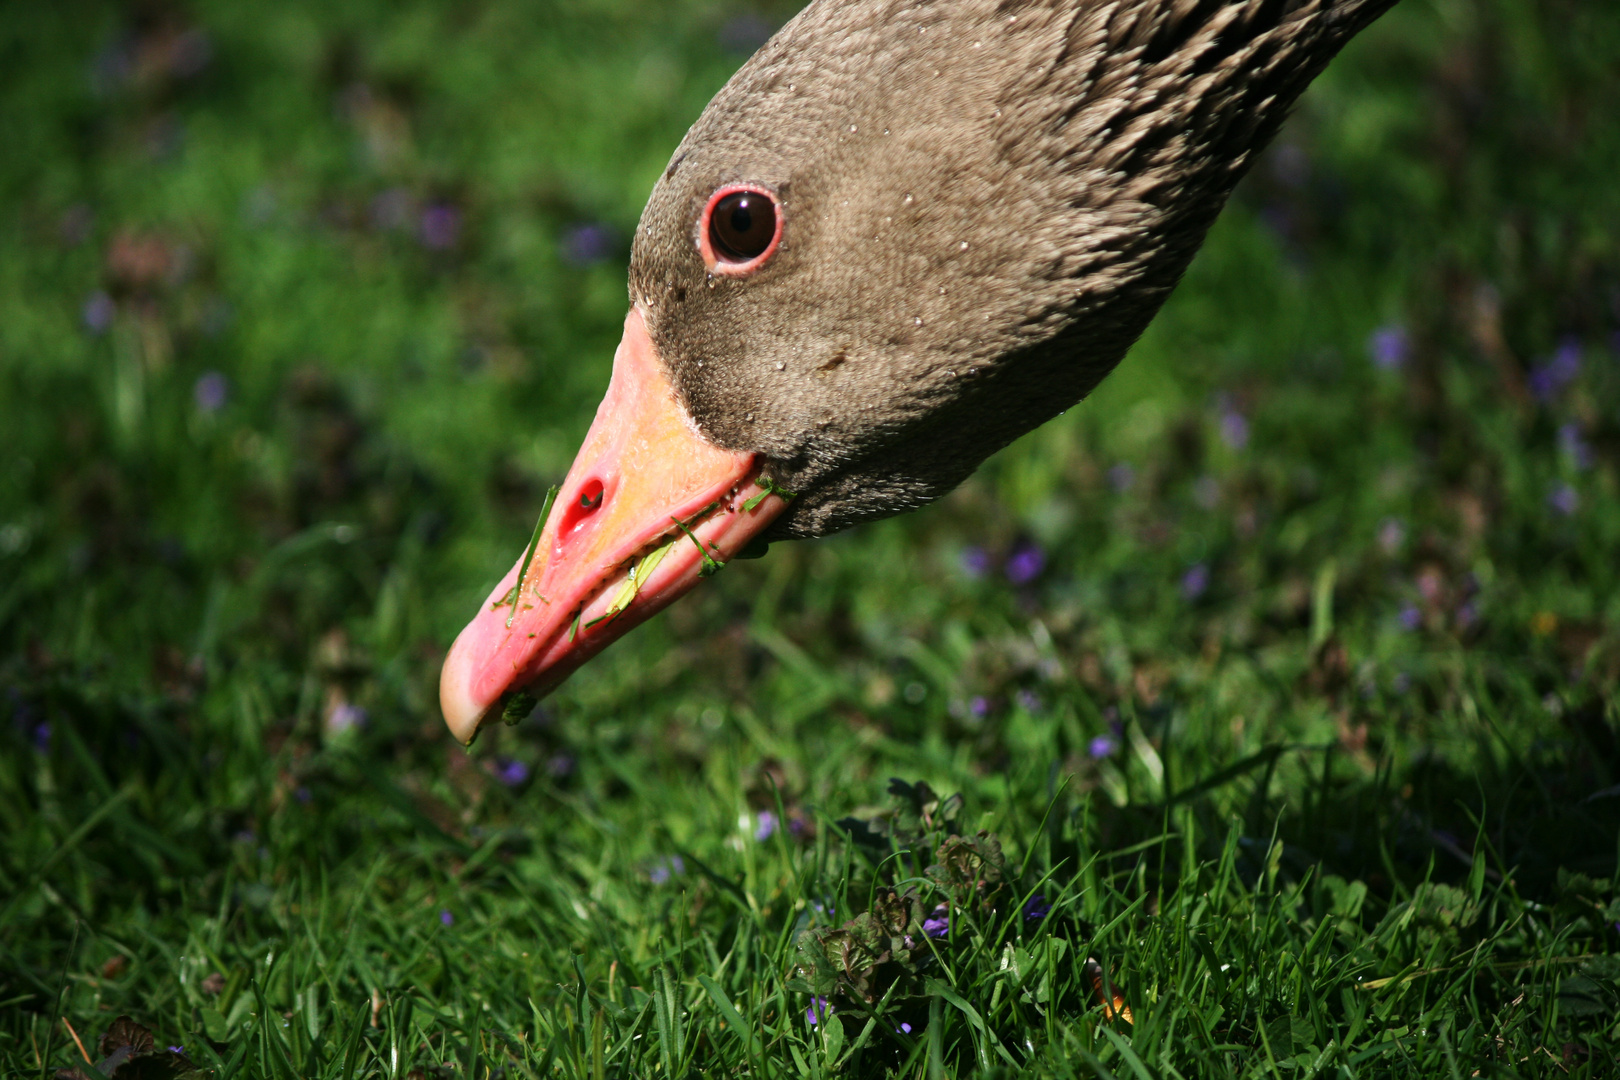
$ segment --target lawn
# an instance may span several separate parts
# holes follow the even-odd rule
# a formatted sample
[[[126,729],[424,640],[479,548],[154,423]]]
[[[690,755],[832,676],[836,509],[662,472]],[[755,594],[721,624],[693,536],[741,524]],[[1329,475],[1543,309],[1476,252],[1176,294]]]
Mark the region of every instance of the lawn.
[[[1620,1074],[1620,315],[1620,7],[1591,0],[1407,0],[1334,62],[1248,178],[1160,319],[1093,398],[1010,448],[931,509],[739,563],[612,648],[520,723],[458,747],[437,715],[437,671],[449,641],[524,547],[547,486],[562,478],[602,392],[626,305],[624,263],[642,202],[688,123],[793,5],[699,0],[129,4],[9,4],[0,18],[0,1075],[26,1077],[991,1077],[1611,1077]]]

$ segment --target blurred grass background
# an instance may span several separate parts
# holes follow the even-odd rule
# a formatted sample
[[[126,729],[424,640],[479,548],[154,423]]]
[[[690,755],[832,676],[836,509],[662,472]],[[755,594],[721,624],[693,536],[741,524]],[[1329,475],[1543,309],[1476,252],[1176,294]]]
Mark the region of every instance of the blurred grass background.
[[[619,1075],[993,1072],[1467,1075],[1476,1067],[1603,1077],[1615,1066],[1620,770],[1613,691],[1620,678],[1620,11],[1572,0],[1407,0],[1335,61],[1239,192],[1162,318],[1093,398],[997,457],[958,493],[925,512],[739,564],[587,668],[526,722],[460,751],[437,718],[436,675],[445,647],[525,541],[546,486],[561,479],[604,387],[624,311],[627,244],[649,186],[709,96],[795,6],[701,2],[12,5],[0,19],[0,779],[0,1063],[23,1076],[79,1061],[59,1014],[88,1040],[125,1012],[221,1075]],[[891,774],[956,792],[1062,912],[938,961],[980,1021],[949,1002],[883,1053],[805,1020],[806,994],[790,985],[795,933],[864,911],[876,871],[852,872],[833,820],[878,801]],[[1107,961],[1133,996],[1134,1026],[1103,1014],[1079,973],[1086,951]],[[1321,940],[1332,960],[1306,974],[1228,980],[1200,949],[1256,972]],[[1000,990],[1021,962],[1049,981],[1024,1004]],[[727,993],[759,1041],[728,1031]]]

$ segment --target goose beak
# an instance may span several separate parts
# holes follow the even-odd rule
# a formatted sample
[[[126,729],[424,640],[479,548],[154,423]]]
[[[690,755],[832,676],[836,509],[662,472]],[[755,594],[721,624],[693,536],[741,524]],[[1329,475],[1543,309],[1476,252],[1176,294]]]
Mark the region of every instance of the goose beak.
[[[719,449],[702,438],[678,401],[637,309],[632,307],[615,356],[611,383],[583,444],[531,548],[503,578],[453,644],[441,672],[440,705],[452,734],[470,745],[482,724],[504,715],[515,720],[607,645],[675,600],[738,553],[787,507],[786,500],[759,479],[761,464],[756,454]]]

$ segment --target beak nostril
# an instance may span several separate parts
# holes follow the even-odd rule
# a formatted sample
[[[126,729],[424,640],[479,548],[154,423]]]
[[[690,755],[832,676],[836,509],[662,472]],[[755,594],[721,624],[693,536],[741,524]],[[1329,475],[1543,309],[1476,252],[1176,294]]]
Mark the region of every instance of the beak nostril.
[[[559,538],[571,532],[601,508],[605,500],[605,488],[602,480],[593,478],[582,485],[577,495],[567,506],[565,516],[559,527],[558,534]]]
[[[605,495],[603,482],[599,479],[593,479],[586,482],[580,490],[579,503],[579,508],[586,513],[597,510],[602,504]]]

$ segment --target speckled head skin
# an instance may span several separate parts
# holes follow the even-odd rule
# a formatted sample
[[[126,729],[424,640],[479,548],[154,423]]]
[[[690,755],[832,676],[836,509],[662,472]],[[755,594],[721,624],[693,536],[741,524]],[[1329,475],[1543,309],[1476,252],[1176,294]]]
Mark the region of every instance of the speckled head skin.
[[[1120,360],[1174,287],[1233,188],[1312,79],[1349,39],[1394,3],[1388,0],[817,0],[781,30],[723,88],[689,132],[651,194],[634,242],[629,286],[682,403],[704,436],[722,448],[763,453],[771,475],[799,496],[772,529],[771,538],[815,536],[915,508],[951,490],[988,455],[1082,399]],[[743,277],[710,274],[698,250],[697,223],[712,192],[741,181],[776,193],[784,220],[780,248],[759,269]]]

